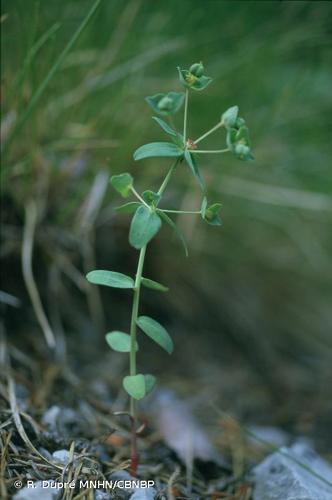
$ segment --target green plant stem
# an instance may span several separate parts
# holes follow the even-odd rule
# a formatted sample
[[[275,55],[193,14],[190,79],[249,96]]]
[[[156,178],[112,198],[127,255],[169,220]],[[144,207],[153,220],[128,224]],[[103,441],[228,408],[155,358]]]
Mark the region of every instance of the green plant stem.
[[[134,289],[134,293],[132,311],[130,331],[131,338],[130,357],[130,375],[132,376],[136,375],[136,345],[137,327],[136,322],[137,322],[139,302],[141,282],[142,275],[146,250],[146,245],[140,251],[136,276]],[[133,420],[136,421],[136,403],[134,398],[131,398],[130,403],[130,413]]]
[[[147,245],[141,248],[138,263],[134,287],[134,290],[130,330],[131,343],[130,344],[130,375],[135,377],[137,368],[136,363],[136,348],[137,326],[137,322],[139,306],[141,282],[145,257]],[[131,434],[131,465],[130,470],[131,474],[135,476],[138,462],[136,425],[137,421],[137,409],[136,400],[131,397],[130,400],[130,407],[131,425],[132,429]],[[170,168],[158,191],[159,196],[163,194],[180,159],[177,159]],[[144,201],[132,186],[131,191],[146,205]]]
[[[187,137],[187,127],[188,109],[189,91],[190,90],[186,89],[185,96],[184,115],[184,120],[183,135],[184,145],[186,145]]]
[[[201,211],[186,211],[176,210],[160,209],[163,212],[169,213],[182,214],[201,214]]]
[[[157,194],[161,196],[164,192],[169,182],[171,177],[179,162],[179,159],[177,158],[170,168],[166,176],[159,189]]]
[[[223,121],[220,121],[213,127],[205,133],[200,137],[194,141],[194,144],[197,144],[202,140],[224,125]]]
[[[190,150],[191,153],[196,154],[194,153],[203,154],[214,154],[225,153],[230,151],[229,148],[224,148],[226,149],[216,150]]]
[[[132,185],[131,188],[130,188],[132,192],[136,197],[139,200],[147,207],[150,208],[149,206],[139,194]]]

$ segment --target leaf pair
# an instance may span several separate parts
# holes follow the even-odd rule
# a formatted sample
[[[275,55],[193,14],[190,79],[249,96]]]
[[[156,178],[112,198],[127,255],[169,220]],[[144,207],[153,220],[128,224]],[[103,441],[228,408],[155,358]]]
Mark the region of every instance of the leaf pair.
[[[112,287],[115,288],[129,289],[133,289],[135,286],[134,280],[130,277],[121,273],[116,272],[112,271],[102,270],[95,270],[88,273],[86,277],[89,282],[93,284]],[[168,288],[161,284],[148,278],[142,277],[141,280],[142,285],[147,288],[162,292],[168,291]]]
[[[137,375],[128,376],[124,377],[123,382],[123,386],[127,393],[132,397],[137,400],[141,399],[151,392],[155,385],[156,380],[154,376],[149,374],[144,375],[142,374],[135,374]]]
[[[182,69],[179,67],[177,68],[178,70],[180,81],[186,88],[192,89],[196,91],[202,91],[212,82],[212,78],[208,77],[203,74],[200,76],[196,76],[201,74],[199,73],[194,74],[193,64],[189,70]]]
[[[183,105],[185,96],[184,93],[173,92],[169,92],[168,94],[159,93],[155,95],[146,97],[146,101],[155,112],[161,115],[168,116],[176,113]]]

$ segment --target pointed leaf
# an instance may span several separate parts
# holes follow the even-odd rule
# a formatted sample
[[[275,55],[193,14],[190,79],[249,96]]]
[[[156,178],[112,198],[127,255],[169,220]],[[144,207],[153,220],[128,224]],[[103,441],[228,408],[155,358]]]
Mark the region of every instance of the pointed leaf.
[[[166,133],[172,136],[177,137],[179,134],[172,128],[163,120],[160,118],[153,116],[152,118],[155,120]]]
[[[143,398],[146,394],[146,384],[144,375],[140,374],[136,374],[138,375],[128,376],[124,377],[123,382],[123,386],[127,393],[133,398],[138,400]]]
[[[146,335],[147,335],[159,345],[170,354],[173,352],[173,342],[170,336],[165,328],[160,324],[158,322],[147,316],[140,316],[137,320],[137,324]]]
[[[130,202],[115,208],[116,211],[120,213],[126,213],[130,214],[135,212],[140,205],[141,207],[141,203],[137,202]]]
[[[189,254],[188,252],[188,248],[184,237],[182,233],[171,218],[164,212],[160,211],[162,210],[157,210],[157,211],[159,215],[174,231],[180,240],[183,246],[185,253],[185,254],[187,258]]]
[[[129,334],[119,331],[113,331],[108,333],[107,333],[105,337],[108,344],[113,350],[120,352],[130,352],[131,344],[131,338]],[[138,349],[138,345],[136,341],[136,352]]]
[[[93,284],[102,285],[117,288],[130,289],[134,288],[134,280],[130,277],[121,273],[117,272],[110,271],[104,270],[95,270],[88,273],[86,277],[89,282]]]
[[[205,192],[205,184],[204,180],[201,175],[195,159],[191,153],[187,150],[186,149],[184,155],[187,163],[195,178],[198,182],[203,192],[204,190]]]
[[[170,289],[169,288],[153,280],[146,278],[142,277],[141,280],[142,285],[153,290],[159,291],[162,292],[166,292]]]
[[[183,155],[183,151],[176,145],[172,143],[164,142],[156,142],[154,143],[150,143],[142,146],[135,151],[134,156],[134,160],[140,160],[145,158],[156,157],[179,157]]]
[[[133,185],[133,177],[128,173],[125,173],[117,175],[111,177],[110,181],[112,185],[123,197],[127,197],[130,193],[131,188]]]
[[[158,232],[162,224],[161,220],[157,213],[151,210],[147,207],[142,205],[137,210],[132,220],[130,228],[129,239],[130,244],[136,249],[140,249],[146,245]]]

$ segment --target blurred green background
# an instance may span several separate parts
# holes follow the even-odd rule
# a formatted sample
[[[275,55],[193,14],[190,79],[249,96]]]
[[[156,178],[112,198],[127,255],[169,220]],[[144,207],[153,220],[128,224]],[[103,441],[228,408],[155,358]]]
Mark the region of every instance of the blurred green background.
[[[196,138],[216,123],[224,110],[236,103],[249,125],[256,162],[244,163],[224,154],[199,161],[209,189],[209,200],[223,202],[223,227],[208,227],[198,218],[177,219],[191,247],[188,260],[167,227],[150,247],[147,260],[148,275],[172,288],[167,296],[145,291],[141,310],[160,318],[172,333],[177,351],[169,359],[147,341],[139,361],[157,372],[163,383],[191,393],[200,391],[245,419],[294,425],[298,430],[325,436],[331,412],[328,382],[332,364],[331,250],[332,192],[331,159],[332,3],[319,1],[178,1],[103,0],[35,104],[34,95],[94,2],[83,0],[3,0],[2,15],[2,136],[4,148],[2,167],[2,242],[3,290],[21,300],[19,309],[5,304],[7,337],[43,352],[44,340],[22,278],[21,258],[24,227],[34,244],[33,270],[45,314],[57,338],[59,357],[66,355],[76,364],[95,365],[105,351],[104,332],[114,328],[127,329],[131,297],[126,293],[87,287],[83,274],[96,266],[134,274],[138,255],[127,242],[129,217],[112,212],[121,201],[108,184],[109,175],[130,170],[139,189],[157,188],[168,168],[167,160],[148,160],[134,164],[132,153],[140,144],[164,139],[143,99],[146,95],[180,89],[176,68],[202,60],[214,83],[204,92],[191,96],[189,115],[189,137]],[[202,196],[185,168],[179,170],[167,195],[167,205],[196,210]],[[224,147],[224,134],[219,132],[206,141],[206,146]],[[180,127],[182,117],[175,117]]]

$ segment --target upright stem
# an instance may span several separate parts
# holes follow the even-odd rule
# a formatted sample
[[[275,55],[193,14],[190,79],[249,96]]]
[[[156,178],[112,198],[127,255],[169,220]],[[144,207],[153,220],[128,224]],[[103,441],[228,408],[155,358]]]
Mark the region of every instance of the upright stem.
[[[138,263],[134,287],[134,289],[130,331],[131,342],[130,343],[130,376],[136,376],[136,348],[137,326],[137,322],[139,305],[141,282],[142,275],[146,251],[147,245],[141,248]],[[134,477],[136,474],[138,462],[136,425],[137,421],[137,413],[136,400],[131,397],[130,400],[130,413],[132,426],[131,439],[131,461],[130,472]],[[163,194],[178,163],[178,157],[169,170],[158,191],[159,196]]]
[[[166,176],[159,189],[157,194],[161,196],[164,192],[166,188],[175,169],[179,161],[178,157],[170,168]]]
[[[184,145],[186,145],[187,139],[187,123],[188,107],[189,91],[190,90],[186,89],[185,96],[184,115],[184,122],[183,133]]]
[[[136,342],[137,328],[136,324],[138,315],[139,300],[142,274],[146,250],[146,246],[141,248],[139,257],[134,289],[133,303],[132,310],[131,322],[130,331],[131,338],[130,353],[130,375],[132,376],[136,375]],[[130,412],[131,416],[135,421],[136,417],[136,410],[135,399],[131,397],[130,404]]]

